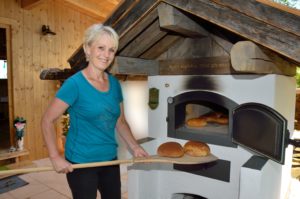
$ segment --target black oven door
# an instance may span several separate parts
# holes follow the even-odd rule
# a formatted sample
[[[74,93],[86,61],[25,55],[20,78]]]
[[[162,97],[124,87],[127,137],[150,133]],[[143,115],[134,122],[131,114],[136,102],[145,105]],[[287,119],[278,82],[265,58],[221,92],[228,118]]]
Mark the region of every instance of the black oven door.
[[[287,120],[280,114],[275,110],[265,105],[257,103],[247,103],[236,107],[233,111],[233,123],[232,134],[233,142],[237,144],[247,148],[259,154],[275,161],[281,164],[284,164],[285,154],[285,149],[290,141],[289,136],[289,132],[287,128]]]

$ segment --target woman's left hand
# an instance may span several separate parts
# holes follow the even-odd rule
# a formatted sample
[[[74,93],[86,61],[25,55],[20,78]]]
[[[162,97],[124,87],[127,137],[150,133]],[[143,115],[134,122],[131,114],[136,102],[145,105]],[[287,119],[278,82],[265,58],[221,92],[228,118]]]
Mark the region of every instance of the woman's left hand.
[[[137,146],[132,147],[132,152],[134,157],[149,157],[149,154],[139,145],[135,145]]]

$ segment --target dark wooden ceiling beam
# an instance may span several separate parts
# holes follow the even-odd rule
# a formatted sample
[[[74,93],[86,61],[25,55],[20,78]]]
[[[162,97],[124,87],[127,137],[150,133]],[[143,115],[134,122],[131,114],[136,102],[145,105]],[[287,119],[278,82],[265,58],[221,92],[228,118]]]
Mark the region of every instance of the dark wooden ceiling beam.
[[[121,50],[131,41],[139,35],[142,31],[146,29],[158,18],[157,10],[155,9],[153,9],[148,15],[143,18],[141,18],[143,19],[134,25],[136,26],[133,27],[128,31],[124,34],[120,36],[119,46],[119,50]]]
[[[228,56],[220,56],[218,57],[212,57],[194,58],[190,59],[186,58],[167,60],[160,60],[159,63],[159,70],[158,74],[161,75],[210,75],[215,74],[213,75],[220,74],[233,74],[237,73],[232,69],[230,62],[230,57]]]
[[[43,80],[64,80],[66,79],[75,73],[76,71],[72,69],[63,69],[51,68],[49,69],[44,69],[40,74],[40,79]]]
[[[157,8],[159,17],[160,27],[167,30],[175,32],[188,37],[204,37],[209,35],[208,31],[207,31],[201,26],[196,22],[191,19],[179,10],[176,8],[165,3],[160,3]]]
[[[300,64],[300,37],[296,35],[277,28],[259,20],[255,19],[237,11],[216,3],[212,1],[202,0],[176,1],[178,0],[164,0],[164,2],[190,13],[215,24],[239,35],[264,46]]]
[[[159,41],[144,53],[140,56],[140,58],[149,59],[155,59],[159,57],[159,56],[167,50],[173,45],[180,40],[184,38],[183,37],[176,35],[168,34]]]
[[[120,56],[131,57],[138,57],[141,55],[148,49],[156,43],[168,33],[160,30],[159,21],[157,20],[153,23],[144,31],[137,37],[128,45],[127,45],[125,49],[120,52],[119,53]]]
[[[236,10],[244,14],[252,17],[256,19],[264,22],[268,24],[272,25],[285,31],[290,32],[299,36],[300,36],[300,16],[278,9],[274,7],[263,4],[256,0],[246,0],[248,1],[242,0],[210,0],[216,3],[230,8],[234,10]],[[279,5],[283,7],[283,5],[277,3]],[[276,3],[275,3],[271,1],[271,3],[276,4]]]
[[[150,60],[135,58],[116,56],[113,64],[110,69],[110,73],[114,74],[123,75],[145,75],[147,76],[152,75],[156,75],[158,72],[159,63],[155,60]]]
[[[115,22],[110,19],[109,18],[107,23],[106,21],[105,24],[110,25],[114,26],[113,27],[120,36],[122,36],[122,34],[125,34],[127,30],[128,30],[137,23],[146,15],[153,9],[151,8],[155,8],[160,1],[161,0],[139,0],[134,3],[133,2],[133,6],[129,6],[127,10],[126,11],[126,16],[122,15],[118,18],[114,18]],[[116,12],[118,13],[118,11],[122,9],[122,5]]]

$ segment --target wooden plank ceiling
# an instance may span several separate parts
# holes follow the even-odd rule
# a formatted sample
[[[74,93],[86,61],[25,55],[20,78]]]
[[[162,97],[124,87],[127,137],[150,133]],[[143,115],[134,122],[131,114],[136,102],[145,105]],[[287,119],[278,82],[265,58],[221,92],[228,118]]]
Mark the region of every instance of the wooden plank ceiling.
[[[61,3],[70,7],[71,7],[76,10],[90,16],[99,20],[100,21],[105,21],[115,10],[118,6],[123,0],[61,0]],[[25,9],[31,9],[36,6],[46,1],[47,0],[21,0],[21,7]]]
[[[123,64],[125,56],[129,63],[132,58],[136,63],[137,59],[156,61],[157,58],[175,43],[185,38],[198,38],[210,36],[216,40],[220,37],[224,39],[219,43],[229,50],[237,41],[249,40],[273,52],[289,62],[300,65],[300,19],[299,15],[292,14],[261,3],[255,0],[187,0],[183,1],[173,0],[125,0],[105,22],[105,24],[113,26],[120,36],[120,46],[116,59],[122,59]],[[69,62],[71,67],[70,74],[83,68],[87,65],[81,45],[75,53],[70,57]],[[42,79],[59,79],[59,75],[52,75],[47,76],[44,72]],[[69,76],[64,72],[64,77]],[[144,73],[142,68],[140,73]]]

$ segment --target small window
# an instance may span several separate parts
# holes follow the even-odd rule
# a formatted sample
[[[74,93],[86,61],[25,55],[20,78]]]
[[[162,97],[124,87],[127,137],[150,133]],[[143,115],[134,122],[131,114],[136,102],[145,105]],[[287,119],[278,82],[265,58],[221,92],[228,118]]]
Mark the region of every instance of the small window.
[[[0,60],[0,79],[7,79],[7,60]]]

